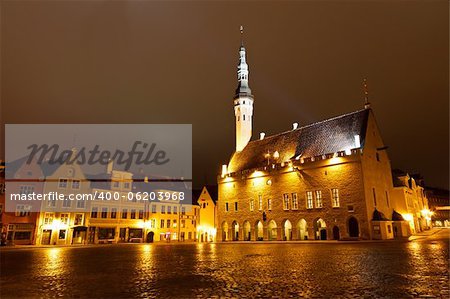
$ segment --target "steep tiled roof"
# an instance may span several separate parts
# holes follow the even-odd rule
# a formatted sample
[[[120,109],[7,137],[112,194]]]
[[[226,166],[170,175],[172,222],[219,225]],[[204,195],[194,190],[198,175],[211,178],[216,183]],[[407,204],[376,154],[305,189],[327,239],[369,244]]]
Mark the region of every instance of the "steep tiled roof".
[[[249,142],[243,151],[234,153],[230,161],[228,168],[228,172],[234,172],[242,170],[261,167],[267,164],[267,153],[273,154],[276,151],[280,152],[278,162],[287,161],[298,156],[305,157],[311,157],[355,148],[355,135],[359,135],[361,147],[363,147],[369,112],[369,109],[365,109],[325,120],[290,131],[267,137],[262,140],[256,140]]]

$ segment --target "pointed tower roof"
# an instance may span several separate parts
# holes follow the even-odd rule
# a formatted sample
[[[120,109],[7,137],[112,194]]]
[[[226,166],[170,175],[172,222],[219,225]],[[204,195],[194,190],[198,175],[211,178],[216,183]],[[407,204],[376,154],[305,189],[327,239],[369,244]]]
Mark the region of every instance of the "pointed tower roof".
[[[242,24],[240,28],[241,36],[241,43],[239,51],[239,63],[237,69],[238,69],[237,73],[238,85],[236,90],[235,97],[236,98],[244,96],[253,98],[248,82],[249,74],[249,70],[248,65],[246,61],[246,50],[244,46],[243,39],[243,28]]]

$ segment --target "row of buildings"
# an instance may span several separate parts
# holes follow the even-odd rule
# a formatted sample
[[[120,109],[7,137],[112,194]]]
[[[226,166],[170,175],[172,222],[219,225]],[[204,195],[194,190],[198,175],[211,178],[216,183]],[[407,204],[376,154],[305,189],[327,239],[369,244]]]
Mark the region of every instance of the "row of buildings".
[[[254,97],[249,86],[249,69],[246,59],[246,49],[241,42],[237,74],[238,84],[233,100],[236,134],[236,148],[229,161],[222,166],[222,172],[218,177],[218,239],[224,241],[267,240],[391,239],[407,237],[412,234],[430,228],[433,213],[430,209],[424,187],[406,173],[393,172],[386,145],[383,140],[368,98],[367,87],[365,83],[365,103],[362,109],[303,126],[294,123],[292,129],[270,136],[260,133],[259,138],[254,138],[252,130]]]
[[[215,202],[206,189],[193,192],[192,205],[190,198],[190,189],[167,183],[163,185],[153,182],[143,175],[113,169],[113,162],[109,163],[105,173],[97,175],[85,175],[78,164],[63,164],[58,166],[42,165],[35,163],[26,163],[24,158],[6,165],[7,179],[7,197],[5,193],[5,168],[2,166],[0,207],[1,241],[3,245],[12,244],[62,245],[75,244],[96,244],[103,243],[171,241],[199,241],[203,242],[214,241],[215,231]],[[30,194],[48,194],[52,192],[59,194],[62,200],[43,200],[39,201],[19,200],[7,203],[13,193],[24,197]],[[144,192],[167,194],[186,192],[186,199],[154,200],[141,200]],[[92,195],[92,199],[88,200],[69,198],[69,194]],[[14,205],[15,211],[5,209],[7,204]]]

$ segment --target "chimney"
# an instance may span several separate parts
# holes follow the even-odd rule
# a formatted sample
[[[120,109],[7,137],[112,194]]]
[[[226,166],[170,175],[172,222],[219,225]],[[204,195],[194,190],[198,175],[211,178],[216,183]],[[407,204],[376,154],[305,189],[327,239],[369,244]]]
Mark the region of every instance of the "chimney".
[[[298,124],[299,123],[295,122],[293,124],[293,130],[296,130],[298,128]]]
[[[106,173],[109,174],[111,174],[113,169],[113,160],[111,159],[108,161]]]
[[[260,140],[263,140],[265,136],[265,134],[266,133],[262,132],[260,134]]]

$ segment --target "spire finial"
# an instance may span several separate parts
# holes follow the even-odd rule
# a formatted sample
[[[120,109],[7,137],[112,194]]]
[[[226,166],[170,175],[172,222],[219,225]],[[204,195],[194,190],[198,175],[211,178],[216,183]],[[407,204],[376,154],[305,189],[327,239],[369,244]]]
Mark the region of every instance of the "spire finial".
[[[240,25],[240,29],[241,39],[241,46],[243,46],[243,37],[244,29],[243,25]]]
[[[364,106],[366,109],[370,108],[369,95],[368,89],[367,80],[365,77],[363,80],[363,86],[364,98],[365,102]]]

